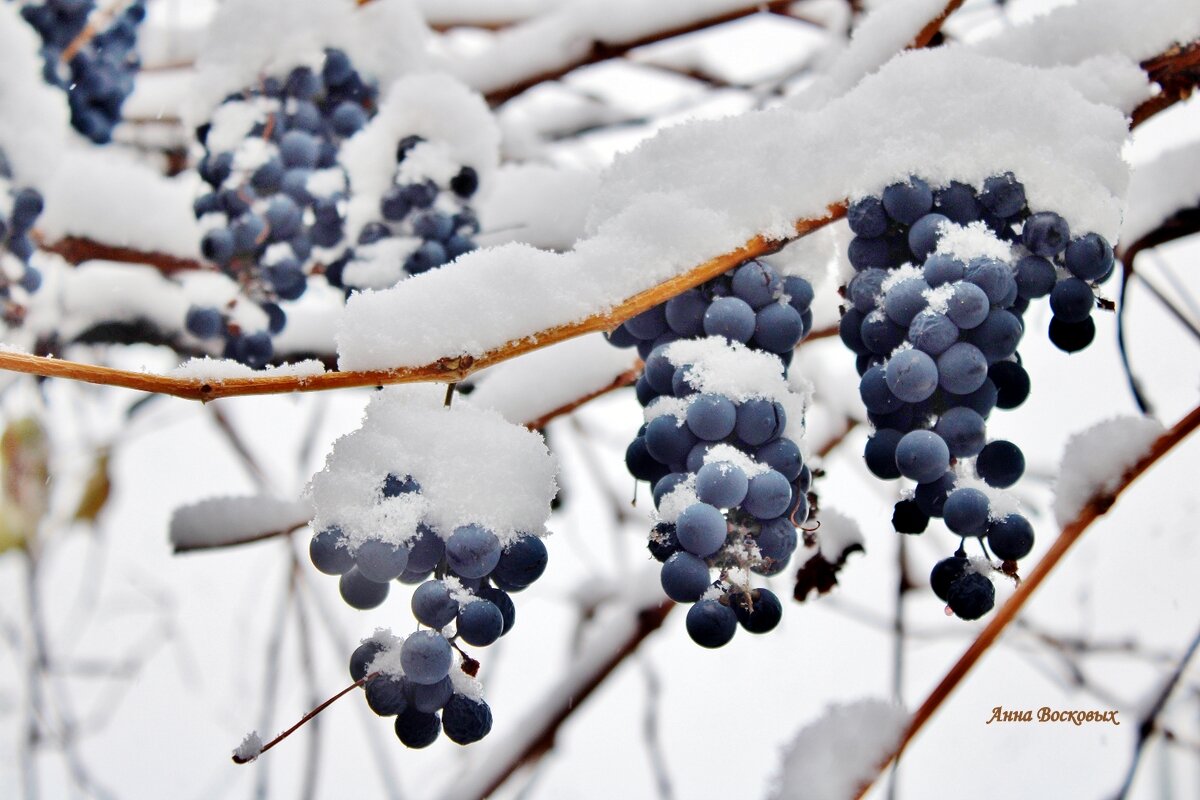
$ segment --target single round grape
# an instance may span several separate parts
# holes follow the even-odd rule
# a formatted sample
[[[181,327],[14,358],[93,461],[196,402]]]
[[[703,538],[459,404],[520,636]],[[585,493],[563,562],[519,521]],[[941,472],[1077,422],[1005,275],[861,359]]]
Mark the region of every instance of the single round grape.
[[[925,531],[928,525],[930,517],[921,510],[919,504],[913,499],[899,501],[895,504],[892,519],[893,529],[899,533],[908,534],[919,534]]]
[[[961,536],[982,536],[986,534],[990,504],[986,495],[978,489],[964,487],[953,490],[946,499],[943,510],[943,517],[948,529]]]
[[[718,648],[728,643],[736,632],[737,618],[734,612],[727,606],[715,600],[701,600],[689,609],[686,618],[686,628],[693,641],[706,648]]]
[[[497,588],[484,585],[476,593],[480,598],[490,602],[498,608],[501,613],[503,624],[501,635],[506,635],[515,623],[515,604],[507,593]]]
[[[684,337],[691,338],[704,336],[703,319],[709,305],[709,301],[699,289],[690,289],[670,299],[665,305],[665,316],[670,329]]]
[[[1014,513],[990,523],[987,532],[987,543],[996,557],[1006,561],[1015,561],[1023,558],[1031,552],[1034,542],[1034,532],[1032,526],[1024,516]]]
[[[1010,357],[1015,354],[1024,332],[1024,328],[1019,318],[1005,309],[994,308],[985,321],[969,332],[968,340],[980,350],[991,364]]]
[[[457,616],[457,631],[459,636],[469,644],[476,646],[488,646],[499,638],[503,630],[503,617],[498,607],[487,600],[477,600],[462,607]]]
[[[1066,247],[1064,259],[1065,266],[1074,276],[1088,282],[1101,281],[1111,272],[1114,262],[1114,256],[1112,248],[1104,238],[1094,233],[1090,233],[1070,242]]]
[[[957,478],[954,472],[948,470],[934,480],[918,484],[914,491],[914,500],[923,513],[931,517],[942,517],[945,502],[948,495],[954,488]]]
[[[668,325],[664,308],[660,305],[651,308],[627,320],[624,324],[627,330],[636,337],[643,340],[652,340],[668,331]]]
[[[380,652],[384,651],[384,646],[375,640],[369,640],[360,644],[352,653],[349,663],[349,670],[352,681],[358,682],[367,676],[370,664]]]
[[[430,528],[423,523],[418,523],[416,536],[409,543],[409,552],[408,571],[427,572],[432,570],[441,561],[445,547],[443,540]]]
[[[650,421],[646,428],[645,441],[646,447],[651,456],[663,464],[685,464],[689,452],[698,440],[689,427],[670,414],[665,414]]]
[[[662,465],[648,451],[644,437],[638,436],[631,441],[626,450],[625,461],[628,471],[637,480],[653,481],[662,476]]]
[[[348,547],[346,538],[340,528],[332,527],[323,530],[315,534],[310,541],[310,558],[317,569],[323,573],[330,575],[342,575],[351,569],[355,564],[355,560]]]
[[[1023,474],[1025,467],[1025,460],[1022,452],[1018,446],[1006,440],[997,440],[987,444],[980,453],[976,461],[976,472],[989,485],[999,488],[1008,488],[1017,482]]]
[[[411,601],[412,612],[417,621],[433,629],[441,629],[454,619],[459,610],[458,604],[452,597],[448,586],[442,580],[431,580],[423,583],[414,591]]]
[[[935,565],[931,573],[930,580],[931,586],[936,596],[944,602],[948,599],[950,586],[965,574],[969,562],[965,556],[957,554],[940,561]]]
[[[962,406],[949,409],[940,417],[933,430],[945,440],[953,458],[968,458],[979,454],[986,444],[986,424],[982,416],[969,407]]]
[[[703,560],[689,552],[681,551],[669,557],[663,564],[660,577],[661,584],[668,597],[678,602],[695,602],[708,588],[712,583],[708,565]]]
[[[877,477],[884,480],[899,478],[901,474],[896,462],[896,448],[905,434],[897,430],[881,428],[868,438],[864,453],[864,459],[869,470]]]
[[[396,735],[405,746],[415,749],[427,747],[435,741],[441,730],[441,721],[437,714],[420,712],[410,708],[396,717],[395,727]]]
[[[855,309],[865,315],[876,309],[878,299],[883,295],[882,284],[887,277],[887,270],[872,268],[860,271],[854,275],[847,287],[847,297]]]
[[[918,430],[909,432],[901,438],[896,447],[896,466],[902,475],[919,483],[934,481],[948,469],[950,455],[947,445],[941,437],[930,431]]]
[[[471,524],[458,527],[446,541],[445,550],[448,564],[455,573],[466,578],[481,578],[491,573],[495,568],[501,557],[501,547],[497,536],[491,531],[479,525]]]
[[[923,294],[931,288],[922,278],[908,278],[891,287],[884,296],[884,310],[889,319],[896,324],[907,328],[917,314],[926,308],[928,304]]]
[[[730,594],[730,605],[738,621],[744,629],[751,633],[760,634],[773,630],[782,619],[782,605],[777,595],[765,588],[758,588],[747,592],[736,591]]]
[[[843,314],[839,323],[839,337],[847,348],[859,355],[867,355],[872,352],[865,344],[862,338],[861,329],[865,319],[865,315],[852,307]]]
[[[1005,262],[992,258],[975,258],[968,263],[965,274],[965,281],[975,285],[982,289],[991,305],[1001,304],[1008,295],[1015,295],[1018,291],[1012,269]]]
[[[449,643],[441,634],[434,631],[422,630],[407,636],[401,648],[401,665],[407,678],[415,684],[434,684],[447,676],[452,662],[451,648]]]
[[[1090,316],[1079,322],[1071,323],[1055,315],[1049,324],[1048,335],[1051,342],[1059,349],[1068,353],[1073,353],[1085,349],[1094,339],[1096,330],[1094,321]]]
[[[996,406],[998,392],[994,383],[989,379],[985,379],[982,385],[974,391],[963,395],[946,392],[942,398],[948,408],[964,406],[973,410],[985,419]]]
[[[709,393],[703,393],[695,397],[687,407],[686,416],[687,427],[701,440],[710,441],[720,441],[733,432],[736,424],[736,407],[730,399],[721,395]]]
[[[685,550],[703,558],[712,555],[724,544],[728,531],[727,523],[723,514],[716,508],[705,503],[694,503],[682,511],[676,521],[676,537]]]
[[[717,508],[731,508],[740,504],[745,497],[748,489],[748,479],[742,470],[729,462],[716,462],[703,465],[696,475],[696,492],[701,502]]]
[[[918,403],[931,397],[938,387],[939,375],[938,364],[927,354],[917,349],[907,349],[896,354],[887,363],[885,370],[885,377],[888,387],[897,398],[907,403]]]
[[[1061,216],[1053,212],[1037,212],[1026,219],[1022,232],[1022,244],[1035,255],[1045,258],[1052,258],[1065,250],[1070,239],[1069,225]]]
[[[863,344],[869,352],[884,356],[888,356],[903,343],[907,333],[907,328],[899,325],[889,319],[885,313],[877,311],[867,316],[863,321],[861,328],[861,337]]]
[[[931,356],[938,356],[959,340],[960,329],[944,314],[927,310],[915,316],[910,324],[907,335],[914,348]]]
[[[946,391],[962,395],[968,394],[980,388],[987,379],[988,371],[988,362],[983,353],[974,345],[964,342],[958,342],[949,348],[937,358],[937,366],[939,374],[939,384]]]
[[[750,260],[737,268],[733,273],[731,287],[735,296],[743,300],[755,310],[763,308],[779,297],[783,290],[783,282],[774,268],[764,262],[756,260]]]
[[[875,238],[854,237],[847,248],[847,257],[853,267],[860,271],[873,268],[890,268],[893,264],[893,245],[887,236]],[[904,249],[907,253],[907,243]]]
[[[1023,184],[1016,180],[1012,173],[988,177],[984,182],[982,191],[979,196],[980,203],[988,210],[1002,218],[1009,218],[1021,211],[1025,203],[1025,194]]]
[[[372,581],[363,576],[355,566],[342,575],[339,582],[339,590],[344,601],[352,607],[361,610],[366,610],[374,608],[382,604],[388,595],[389,584]]]
[[[691,383],[688,376],[694,365],[690,364],[686,364],[676,367],[671,382],[671,394],[678,398],[684,398],[696,393],[696,389]]]
[[[911,225],[933,209],[933,193],[928,184],[919,178],[911,177],[908,182],[890,185],[882,192],[882,205],[890,218],[904,225]]]
[[[868,411],[878,414],[884,414],[896,411],[903,405],[903,401],[892,392],[887,382],[885,370],[882,366],[872,366],[862,375],[859,388],[860,397]],[[936,381],[936,366],[935,368],[935,383]]]
[[[953,181],[947,186],[936,190],[934,194],[934,207],[940,213],[945,215],[957,224],[964,225],[980,219],[982,209],[978,201],[974,188],[961,182]]]
[[[773,438],[779,422],[776,412],[776,404],[764,399],[750,399],[739,405],[736,410],[735,433],[738,439],[746,445],[755,446],[763,445]]]
[[[408,706],[404,682],[389,675],[383,674],[378,674],[368,679],[364,686],[365,699],[371,710],[379,716],[387,716],[396,715],[404,712]]]
[[[436,683],[427,685],[407,683],[410,705],[417,711],[425,713],[433,713],[444,707],[453,694],[453,684],[449,675]]]
[[[975,284],[967,281],[960,281],[953,285],[953,294],[948,298],[946,314],[957,327],[964,330],[976,327],[985,320],[990,310],[990,302],[985,291]]]
[[[985,576],[976,572],[967,572],[952,583],[947,593],[947,604],[957,617],[966,620],[974,620],[980,618],[994,607],[995,595],[994,584]]]
[[[815,292],[813,286],[807,279],[799,276],[790,275],[783,278],[783,288],[789,305],[802,315],[811,310],[811,306],[815,298]]]
[[[804,465],[799,448],[790,438],[779,438],[755,450],[755,459],[781,474],[788,482],[796,479]]]
[[[651,387],[660,395],[670,394],[672,390],[672,381],[676,369],[667,356],[665,347],[659,347],[654,349],[645,361],[643,375]]]
[[[386,582],[394,579],[405,571],[408,561],[408,549],[392,542],[386,542],[376,539],[368,539],[359,545],[354,557],[356,566],[365,578],[377,582]]]
[[[754,339],[756,345],[766,351],[778,354],[790,352],[801,340],[804,330],[801,314],[785,303],[770,303],[760,309],[756,315]]]
[[[509,545],[502,552],[499,560],[492,574],[492,578],[501,588],[510,591],[526,588],[538,579],[544,573],[548,560],[548,553],[543,540],[530,534],[524,534]]]
[[[233,235],[228,229],[216,228],[205,233],[201,241],[201,252],[204,258],[221,266],[227,266],[233,257],[235,252]]]
[[[1020,296],[1028,298],[1037,298],[1045,296],[1051,292],[1057,281],[1057,275],[1054,265],[1046,259],[1036,256],[1028,256],[1018,261],[1016,279]]]
[[[910,250],[917,260],[923,262],[936,249],[942,234],[942,226],[950,222],[949,218],[939,213],[933,212],[924,215],[913,224],[908,233],[908,242]]]
[[[1072,277],[1058,282],[1050,294],[1050,305],[1056,319],[1069,323],[1079,323],[1089,318],[1095,305],[1095,299],[1091,286],[1086,282],[1076,277]]]
[[[745,499],[741,505],[748,513],[761,520],[769,520],[780,516],[785,512],[792,499],[792,488],[787,477],[774,469],[750,478]]]
[[[652,493],[656,509],[661,505],[662,500],[676,488],[679,484],[684,482],[688,476],[688,472],[677,472],[667,474],[654,483]]]
[[[755,570],[766,574],[775,574],[784,568],[797,547],[799,539],[797,528],[786,518],[780,517],[763,523],[755,539],[760,555],[771,562],[767,570]]]
[[[880,199],[876,197],[867,196],[851,204],[847,211],[847,221],[853,233],[857,236],[870,238],[882,236],[886,232],[889,222]]]
[[[647,546],[653,558],[661,563],[665,562],[670,556],[682,549],[675,532],[675,525],[671,523],[663,523],[659,522],[655,527],[648,538]]]
[[[492,714],[486,702],[473,700],[461,694],[455,694],[447,701],[442,717],[443,730],[448,738],[460,745],[470,744],[485,738],[492,728]]]
[[[703,324],[705,334],[709,336],[723,336],[730,340],[745,343],[753,336],[755,330],[756,316],[753,308],[743,300],[736,297],[719,297],[713,301],[705,312]]]

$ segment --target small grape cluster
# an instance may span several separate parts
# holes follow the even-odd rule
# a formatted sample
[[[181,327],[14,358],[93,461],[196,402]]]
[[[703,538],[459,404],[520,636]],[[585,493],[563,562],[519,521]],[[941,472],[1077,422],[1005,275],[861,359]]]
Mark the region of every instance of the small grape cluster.
[[[95,144],[103,144],[111,141],[113,129],[121,119],[121,106],[133,90],[134,77],[141,64],[136,52],[137,30],[146,15],[146,0],[133,0],[82,46],[74,44],[85,33],[97,4],[92,0],[45,0],[40,3],[25,3],[21,9],[22,16],[41,36],[44,62],[43,77],[46,82],[67,92],[72,126]]]
[[[326,278],[333,285],[352,289],[389,287],[404,277],[420,274],[449,262],[477,247],[473,237],[479,232],[479,222],[469,202],[479,188],[479,175],[473,166],[447,165],[447,155],[439,145],[415,134],[402,139],[397,146],[395,171],[391,184],[380,199],[379,216],[363,225],[357,236],[356,245],[326,269]],[[441,183],[429,176],[433,173],[453,176]]]
[[[432,743],[441,729],[456,743],[467,744],[483,738],[491,728],[491,712],[476,691],[457,684],[475,685],[459,676],[473,664],[458,649],[458,642],[484,648],[511,630],[515,620],[515,607],[509,593],[525,589],[540,577],[547,565],[547,550],[539,537],[523,533],[504,545],[496,534],[480,524],[459,525],[444,539],[430,526],[420,521],[409,535],[388,540],[369,537],[356,542],[339,527],[324,528],[313,536],[310,545],[311,562],[323,573],[340,576],[339,588],[344,602],[357,609],[377,608],[387,597],[391,580],[418,585],[410,603],[416,620],[427,628],[400,640],[381,641],[378,636],[365,642],[353,653],[349,667],[354,681],[365,680],[365,698],[373,711],[382,716],[396,715],[396,734],[405,745],[419,749]],[[381,502],[414,505],[420,498],[421,486],[413,476],[388,474],[380,487]]]
[[[299,65],[282,78],[266,77],[257,87],[229,96],[197,134],[206,151],[197,169],[210,190],[194,201],[194,213],[208,229],[201,241],[201,254],[237,282],[241,291],[266,312],[266,331],[244,332],[224,309],[193,305],[186,314],[185,328],[200,339],[224,338],[224,356],[261,369],[273,356],[272,336],[283,330],[287,317],[279,302],[299,299],[307,289],[307,271],[340,255],[344,249],[347,179],[337,160],[341,142],[362,129],[373,112],[377,89],[358,72],[344,51],[327,49],[319,69]]]
[[[861,396],[875,429],[865,448],[868,469],[881,479],[909,478],[917,483],[914,495],[896,505],[892,524],[901,533],[922,533],[932,517],[941,517],[951,531],[963,537],[978,537],[1009,570],[1033,549],[1032,525],[996,490],[1010,487],[1024,474],[1024,456],[1013,442],[987,439],[986,420],[994,408],[1013,409],[1026,400],[1031,382],[1016,350],[1025,330],[1023,315],[1031,300],[1049,295],[1054,316],[1048,336],[1061,349],[1072,352],[1086,346],[1094,336],[1095,287],[1113,272],[1113,248],[1096,233],[1072,237],[1067,221],[1054,212],[1030,212],[1023,185],[1010,173],[988,177],[980,191],[958,181],[936,189],[916,176],[851,204],[847,217],[854,237],[847,253],[856,273],[843,292],[848,302],[839,325],[842,342],[857,354]],[[971,566],[961,548],[935,567],[932,582],[936,592],[961,619],[977,619],[994,607],[994,588],[985,573]]]
[[[690,637],[703,647],[721,647],[732,639],[739,623],[748,631],[762,634],[776,627],[782,615],[781,601],[770,589],[750,587],[750,573],[771,576],[785,569],[800,540],[796,527],[808,518],[811,474],[795,441],[785,435],[789,414],[779,399],[788,395],[785,378],[795,345],[811,330],[813,289],[805,278],[781,275],[768,263],[752,260],[623,323],[609,337],[618,346],[636,346],[646,365],[635,391],[649,419],[626,450],[626,465],[635,479],[649,481],[660,519],[649,539],[650,553],[662,564],[661,583],[669,598],[693,604],[685,621]],[[769,379],[765,382],[749,377],[755,372]],[[712,569],[719,570],[719,580],[712,581]],[[733,380],[709,379],[723,374]]]
[[[0,253],[0,298],[3,302],[2,320],[9,326],[18,326],[24,319],[28,296],[37,291],[42,282],[41,272],[29,262],[36,248],[30,233],[44,206],[43,198],[37,190],[30,188],[16,188],[12,183],[12,175],[6,159],[0,152],[0,245],[3,249]]]

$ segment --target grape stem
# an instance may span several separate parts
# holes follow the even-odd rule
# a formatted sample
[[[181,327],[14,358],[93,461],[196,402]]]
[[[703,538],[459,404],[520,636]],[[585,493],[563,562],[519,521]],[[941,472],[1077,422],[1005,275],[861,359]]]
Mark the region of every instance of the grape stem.
[[[312,709],[293,725],[262,746],[261,750],[253,758],[242,758],[236,754],[232,757],[233,763],[242,764],[249,763],[278,744],[318,715],[326,708],[351,691],[360,687],[373,677],[379,674],[379,672],[373,672],[341,690]]]
[[[130,4],[133,0],[116,0],[107,8],[92,14],[83,28],[61,53],[59,59],[61,63],[68,63],[98,34],[103,24],[116,16],[125,6]]]
[[[1200,426],[1200,405],[1153,442],[1146,454],[1124,473],[1117,487],[1110,492],[1094,495],[1074,519],[1067,524],[1038,564],[1020,583],[1014,593],[937,685],[913,715],[898,744],[877,767],[876,775],[861,787],[855,798],[861,798],[893,761],[897,761],[906,747],[986,652],[997,640],[1006,627],[1013,622],[1027,601],[1091,524],[1108,511],[1123,492],[1148,469]]]

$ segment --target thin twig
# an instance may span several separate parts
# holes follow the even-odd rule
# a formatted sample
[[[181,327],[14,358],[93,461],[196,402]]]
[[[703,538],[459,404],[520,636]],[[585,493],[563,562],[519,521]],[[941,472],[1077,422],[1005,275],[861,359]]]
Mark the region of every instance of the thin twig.
[[[1067,524],[1041,560],[1023,580],[1009,600],[995,614],[989,623],[942,679],[914,714],[900,742],[877,768],[881,772],[902,753],[904,749],[1013,620],[1031,596],[1060,562],[1065,554],[1095,520],[1106,513],[1120,495],[1151,466],[1169,452],[1200,425],[1200,407],[1196,407],[1153,443],[1144,456],[1125,472],[1116,488],[1111,492],[1092,497],[1075,518]],[[878,778],[878,774],[861,787],[857,797],[861,798]]]
[[[271,749],[318,715],[326,708],[348,693],[363,685],[371,678],[380,673],[374,672],[351,684],[338,692],[315,707],[290,727],[265,744],[258,753],[255,758]],[[238,764],[244,764],[254,760],[254,758],[243,758],[235,754],[231,759]]]

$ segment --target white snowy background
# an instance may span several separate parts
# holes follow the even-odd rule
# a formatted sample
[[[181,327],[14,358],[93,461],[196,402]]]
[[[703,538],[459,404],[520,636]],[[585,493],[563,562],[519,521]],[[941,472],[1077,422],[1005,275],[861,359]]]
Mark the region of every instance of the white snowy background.
[[[5,378],[0,408],[6,422],[36,410],[49,421],[57,511],[41,524],[42,555],[33,583],[18,552],[0,555],[0,797],[224,798],[228,797],[465,798],[659,593],[657,570],[645,551],[650,495],[624,473],[623,452],[641,417],[630,388],[605,395],[547,426],[565,504],[548,520],[549,571],[517,600],[514,632],[478,655],[495,726],[485,741],[464,749],[444,739],[412,752],[352,694],[251,766],[234,766],[228,755],[252,728],[269,737],[346,684],[350,650],[377,627],[410,630],[409,589],[397,585],[380,609],[354,612],[307,562],[307,531],[241,546],[173,554],[168,532],[174,510],[215,496],[271,495],[280,520],[304,518],[295,501],[337,438],[357,429],[371,390],[193,403],[162,397],[125,416],[137,393],[56,381]],[[1140,99],[1126,61],[1080,62],[1108,50],[1139,60],[1200,26],[1200,14],[1189,0],[1084,0],[1063,26],[1018,28],[1062,1],[969,2],[948,21],[961,87],[895,86],[935,68],[923,53],[850,99],[841,96],[904,44],[943,4],[922,0],[867,3],[877,15],[847,52],[830,51],[827,32],[851,21],[842,0],[794,3],[796,18],[762,14],[647,48],[528,91],[495,114],[502,163],[480,207],[488,249],[413,286],[360,298],[340,321],[332,296],[314,292],[296,306],[285,351],[331,350],[336,333],[344,366],[427,362],[442,353],[430,309],[451,293],[508,291],[476,277],[505,269],[562,282],[521,286],[532,311],[481,317],[458,347],[470,352],[589,312],[850,193],[873,191],[947,146],[970,177],[1023,166],[1031,194],[1080,224],[1129,241],[1200,195],[1200,101],[1182,103],[1141,128],[1123,154],[1134,167],[1128,190],[1110,142],[1116,120]],[[786,603],[782,625],[766,637],[741,634],[718,652],[692,645],[677,609],[565,722],[546,757],[510,778],[496,798],[706,797],[845,797],[846,776],[880,753],[897,721],[889,703],[915,709],[983,626],[949,617],[927,587],[928,570],[957,543],[937,522],[921,537],[901,538],[889,525],[898,487],[872,478],[860,459],[867,432],[851,355],[835,337],[803,344],[791,369],[815,385],[807,445],[816,451],[852,419],[860,422],[821,465],[820,503],[861,527],[866,553],[853,555],[830,596],[791,603],[792,569],[768,581]],[[879,780],[868,797],[1112,797],[1126,776],[1140,720],[1196,632],[1200,603],[1196,442],[1186,442],[1149,472],[1091,529],[905,752],[898,772]],[[582,33],[618,41],[738,7],[743,3],[524,0],[379,3],[380,20],[420,13],[438,30],[404,42],[427,51],[389,60],[368,40],[361,48],[383,73],[432,64],[483,93],[570,60]],[[1055,482],[1069,485],[1081,468],[1060,464],[1068,439],[1100,421],[1136,412],[1117,353],[1114,314],[1098,314],[1095,345],[1068,357],[1045,341],[1048,307],[1032,306],[1021,353],[1034,385],[1027,403],[989,419],[989,436],[1019,443],[1029,466],[1017,492],[1039,535],[1027,572],[1057,533]],[[7,135],[37,152],[62,153],[69,169],[29,177],[47,190],[46,237],[73,233],[183,256],[194,254],[193,173],[167,181],[129,154],[182,136],[175,125],[126,126],[110,156],[30,127]],[[518,422],[534,419],[628,370],[633,356],[588,337],[527,356],[484,374],[472,399]],[[1200,341],[1136,281],[1127,296],[1128,356],[1158,419],[1169,427],[1200,400]],[[149,65],[125,113],[145,121],[203,114],[185,88],[202,41],[217,2],[154,0],[140,46]],[[193,288],[166,285],[155,272],[94,262],[72,270],[49,268],[46,291],[64,299],[68,333],[107,315],[150,318],[177,330]],[[1200,667],[1191,666],[1159,721],[1176,739],[1154,738],[1141,760],[1131,797],[1194,797],[1200,782]],[[778,262],[818,278],[817,329],[836,321],[836,278],[848,232],[841,223],[782,252]],[[1194,321],[1196,242],[1181,241],[1140,255],[1137,268]],[[112,495],[93,526],[69,520],[96,449],[111,448]],[[36,626],[54,660],[41,685],[46,739],[28,743],[31,588]],[[994,709],[1118,710],[1121,726],[986,722]],[[142,345],[73,351],[71,356],[160,373],[178,366],[176,353]],[[773,86],[786,86],[782,109],[676,130],[602,174],[612,160],[665,127],[776,106]],[[303,15],[320,3],[236,0],[288,17],[280,36],[305,30]],[[889,117],[898,120],[895,149],[871,153],[888,130],[854,145],[850,131]],[[1030,65],[1047,66],[1047,42],[1061,55],[1060,75],[1035,84]],[[0,93],[6,132],[32,98]],[[228,533],[218,516],[194,515],[192,535]],[[1083,143],[1056,124],[1067,113],[1091,124]],[[498,35],[456,23],[529,20]],[[1092,443],[1089,469],[1121,450]],[[896,600],[901,561],[917,589]],[[522,244],[564,251],[583,236],[586,247],[533,257]],[[692,70],[744,88],[716,87],[680,73]],[[936,138],[912,127],[923,109],[939,108],[927,121]],[[408,334],[407,345],[373,346],[370,338]],[[1012,130],[1047,147],[1013,150]],[[728,153],[727,165],[692,160],[704,152]],[[352,45],[372,31],[329,30]],[[995,75],[994,93],[979,97],[976,85]],[[1040,115],[1038,102],[1076,104]],[[636,238],[658,230],[670,246]],[[645,194],[660,182],[678,194]],[[801,734],[785,772],[783,752]],[[997,606],[1013,591],[999,580]]]

